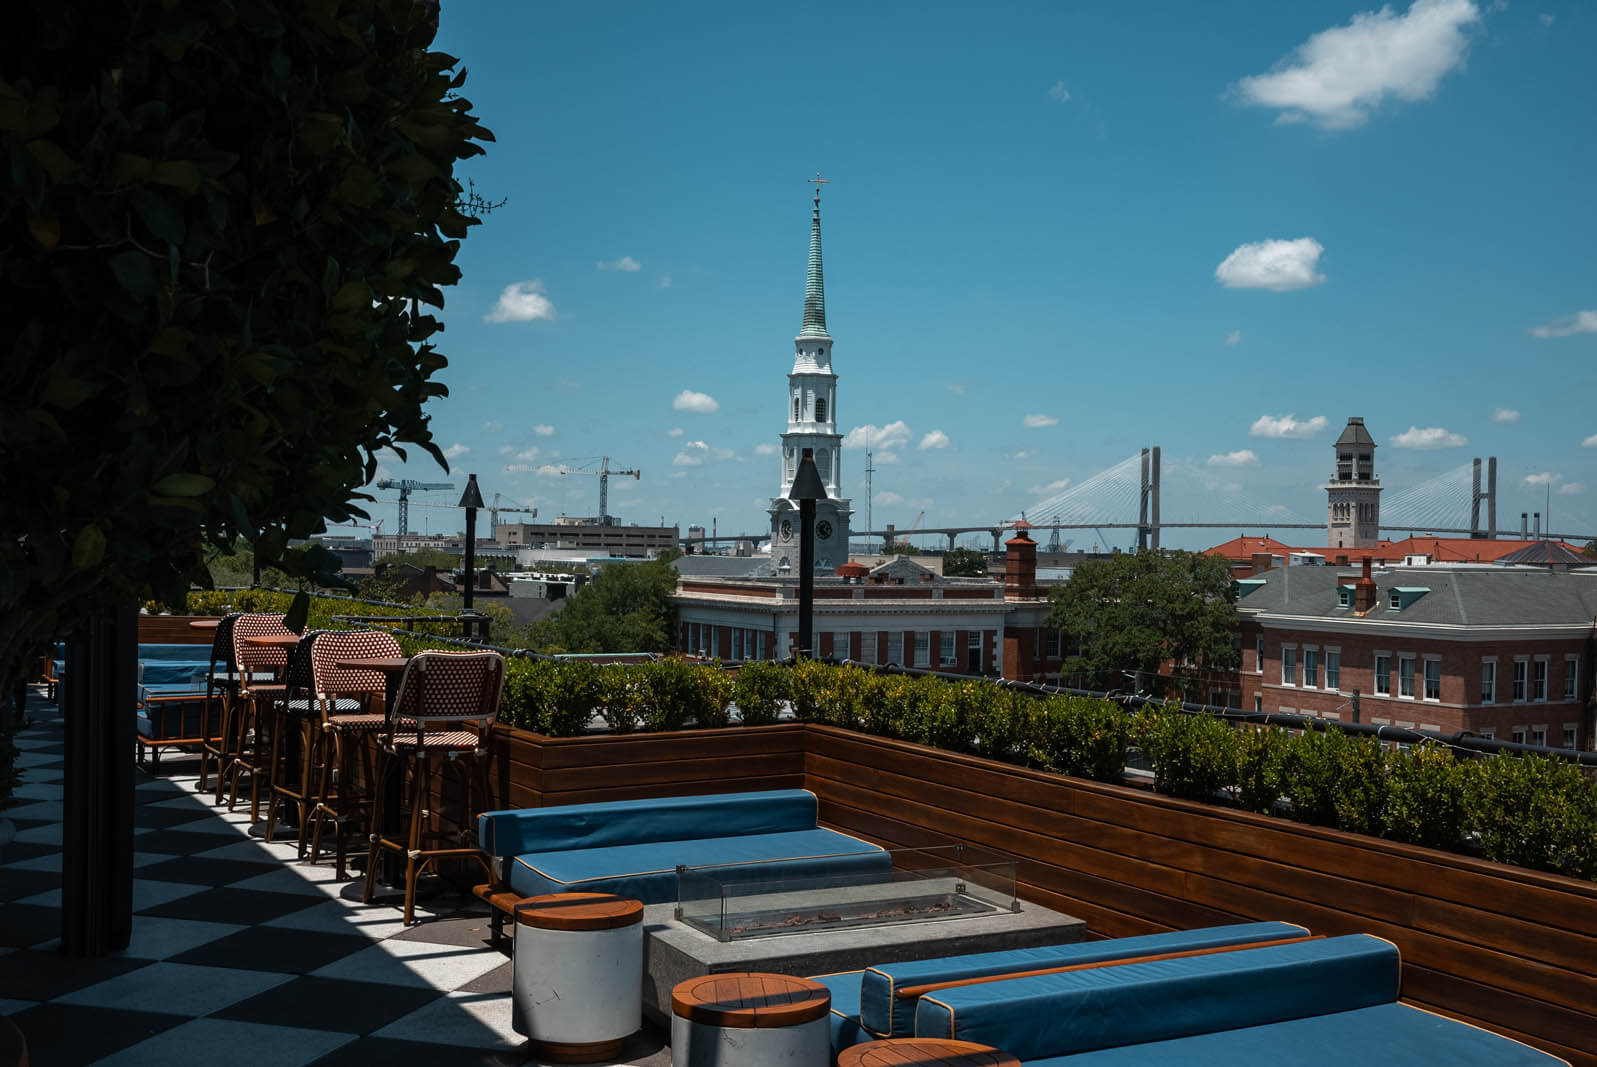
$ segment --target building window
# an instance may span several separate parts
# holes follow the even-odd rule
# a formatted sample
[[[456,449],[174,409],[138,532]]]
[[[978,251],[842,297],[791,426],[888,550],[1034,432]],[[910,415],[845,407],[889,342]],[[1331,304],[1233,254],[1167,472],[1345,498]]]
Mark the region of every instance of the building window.
[[[1491,740],[1495,740],[1496,727],[1483,727],[1479,732],[1479,736],[1484,739]]]
[[[830,449],[818,449],[815,454],[818,474],[822,481],[825,482],[830,480]]]
[[[1570,701],[1577,699],[1578,657],[1566,656],[1564,662],[1563,689],[1563,700]]]
[[[801,421],[801,409],[802,403],[800,395],[795,395],[793,399],[793,422]]]
[[[1481,704],[1491,704],[1495,702],[1496,664],[1495,659],[1483,659],[1481,675]]]
[[[1378,695],[1391,695],[1390,657],[1389,653],[1377,653],[1375,657],[1373,691]]]
[[[732,643],[731,658],[735,661],[741,661],[743,658],[743,630],[740,628],[734,628],[732,632]]]
[[[1262,694],[1255,694],[1254,699],[1254,712],[1257,713],[1262,712]]]
[[[1353,589],[1344,586],[1338,588],[1338,597],[1337,606],[1340,608],[1346,608],[1352,606],[1353,594]]]
[[[1564,723],[1562,731],[1562,747],[1568,749],[1574,749],[1576,746],[1578,724],[1573,723]]]
[[[1327,649],[1325,653],[1325,688],[1330,691],[1336,691],[1340,689],[1340,650]]]
[[[1537,724],[1532,726],[1530,734],[1530,743],[1537,746],[1545,747],[1547,739],[1547,726],[1544,724]]]
[[[1514,726],[1511,731],[1511,739],[1514,744],[1526,744],[1526,728],[1523,726]]]
[[[1283,685],[1292,686],[1297,685],[1297,649],[1292,646],[1282,645],[1282,673],[1281,680]]]
[[[1396,590],[1392,590],[1389,596],[1389,610],[1399,610],[1401,607],[1401,596]]]
[[[1415,695],[1415,668],[1413,655],[1408,654],[1399,654],[1399,697],[1412,699]]]
[[[930,636],[928,632],[918,631],[914,633],[914,666],[929,666],[929,644]]]
[[[1540,657],[1534,663],[1532,678],[1532,700],[1539,702],[1545,702],[1547,698],[1548,666],[1548,661],[1546,657]]]
[[[1319,684],[1319,650],[1314,648],[1304,648],[1303,653],[1303,685],[1308,688],[1317,688]]]
[[[1264,670],[1264,639],[1261,633],[1256,636],[1256,649],[1255,672],[1262,674]]]
[[[955,658],[955,634],[951,631],[942,631],[940,635],[939,662],[945,665],[954,663]]]
[[[877,634],[874,630],[861,633],[861,662],[874,665],[877,661]]]
[[[1441,664],[1438,658],[1427,657],[1424,661],[1424,699],[1434,701],[1440,701],[1440,690]]]
[[[816,407],[815,422],[826,422],[827,400],[823,397],[816,398]]]
[[[1046,643],[1046,658],[1051,661],[1058,660],[1060,656],[1061,644],[1061,634],[1059,630],[1047,630]]]
[[[902,642],[904,638],[901,631],[889,631],[888,637],[886,662],[900,666],[904,665]]]
[[[1528,671],[1528,661],[1522,657],[1515,660],[1514,666],[1512,698],[1514,702],[1524,702],[1526,698],[1526,687]]]

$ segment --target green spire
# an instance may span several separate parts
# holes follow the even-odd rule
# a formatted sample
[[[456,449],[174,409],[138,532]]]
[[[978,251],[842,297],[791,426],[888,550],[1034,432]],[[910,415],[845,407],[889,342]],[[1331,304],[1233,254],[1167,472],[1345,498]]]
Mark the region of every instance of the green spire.
[[[814,200],[807,280],[802,325],[799,337],[827,337],[825,317],[820,214],[820,184],[825,182],[817,174]]]

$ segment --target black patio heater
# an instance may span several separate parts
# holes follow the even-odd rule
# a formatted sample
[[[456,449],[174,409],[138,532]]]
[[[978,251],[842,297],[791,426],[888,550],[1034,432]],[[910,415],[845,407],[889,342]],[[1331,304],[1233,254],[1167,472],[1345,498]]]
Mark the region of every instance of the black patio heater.
[[[464,559],[465,577],[463,594],[462,621],[464,636],[468,639],[474,638],[478,621],[473,606],[475,582],[475,539],[477,510],[484,506],[482,496],[477,483],[477,476],[473,473],[468,476],[468,482],[459,505],[465,509],[465,555]]]
[[[798,646],[794,658],[801,656],[813,658],[813,624],[815,528],[816,501],[828,498],[814,461],[812,448],[804,448],[801,453],[801,458],[787,498],[799,503],[800,525],[799,597],[799,629]]]

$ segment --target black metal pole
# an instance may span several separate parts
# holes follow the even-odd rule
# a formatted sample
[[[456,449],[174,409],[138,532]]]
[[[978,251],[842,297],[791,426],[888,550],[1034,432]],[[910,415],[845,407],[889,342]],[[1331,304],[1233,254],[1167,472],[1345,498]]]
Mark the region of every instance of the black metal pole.
[[[61,952],[76,956],[101,956],[127,948],[131,936],[132,917],[135,709],[137,673],[137,614],[131,605],[96,613],[67,644],[71,684],[63,689],[65,771],[63,818]]]
[[[470,640],[474,635],[475,620],[463,617],[473,615],[473,601],[475,582],[475,534],[477,509],[483,505],[475,474],[471,474],[460,504],[465,510],[466,535],[465,552],[465,582],[462,611],[464,636]]]
[[[800,520],[799,630],[799,655],[813,659],[814,541],[814,532],[816,501],[812,499],[804,499],[799,502]]]

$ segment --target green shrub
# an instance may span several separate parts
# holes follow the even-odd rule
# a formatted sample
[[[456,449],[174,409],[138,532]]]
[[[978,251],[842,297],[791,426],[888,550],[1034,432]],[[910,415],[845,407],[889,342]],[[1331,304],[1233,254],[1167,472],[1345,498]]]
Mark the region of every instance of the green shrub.
[[[1406,752],[1392,752],[1388,758],[1386,803],[1384,813],[1383,835],[1394,840],[1435,848],[1457,850],[1462,840],[1464,817],[1465,770],[1445,747],[1424,743]]]
[[[1237,766],[1237,741],[1235,732],[1223,719],[1205,714],[1186,714],[1173,705],[1145,706],[1132,721],[1132,738],[1153,766],[1156,792],[1194,800],[1211,801],[1220,790],[1233,782]]]
[[[1033,755],[1036,762],[1064,774],[1112,783],[1123,781],[1129,738],[1129,716],[1120,706],[1111,701],[1093,698],[1056,695],[1044,701],[1044,717],[1035,746],[1038,751]]]
[[[651,700],[649,669],[655,665],[632,666],[624,664],[606,664],[599,667],[602,706],[599,710],[610,730],[615,733],[630,733],[637,729]]]
[[[1033,699],[1022,692],[990,684],[968,683],[969,689],[960,695],[961,714],[969,730],[968,745],[973,753],[995,760],[1013,762],[1025,755],[1021,747],[1024,716]],[[964,689],[967,683],[961,683],[959,688]]]
[[[1285,766],[1292,739],[1290,732],[1280,727],[1241,728],[1236,735],[1236,769],[1233,775],[1235,797],[1240,806],[1250,811],[1270,813],[1283,792]]]
[[[666,659],[648,666],[645,671],[647,699],[641,711],[645,729],[654,732],[678,730],[685,727],[693,700],[691,679],[688,673],[694,668],[682,659]]]
[[[718,665],[692,665],[680,660],[668,660],[664,663],[681,663],[687,670],[684,687],[687,713],[697,727],[706,729],[726,727],[730,722],[730,706],[736,687],[732,677]]]
[[[593,717],[601,712],[605,695],[604,676],[600,666],[584,660],[556,661],[550,683],[548,704],[544,732],[551,736],[572,736],[584,733]]]
[[[799,720],[814,721],[819,720],[822,705],[827,700],[830,675],[835,668],[815,660],[805,659],[788,668],[794,713]]]
[[[762,725],[776,722],[782,709],[792,698],[790,669],[772,662],[750,661],[740,665],[735,678],[735,700],[739,709],[741,722],[745,725]]]
[[[1285,792],[1292,802],[1294,815],[1300,821],[1368,834],[1377,833],[1384,823],[1385,783],[1385,746],[1374,739],[1349,735],[1335,728],[1309,728],[1292,744],[1285,766]]]
[[[1500,754],[1471,764],[1468,774],[1470,784],[1466,792],[1466,817],[1488,859],[1584,878],[1597,877],[1597,786],[1574,765],[1547,756]]]
[[[542,732],[547,729],[550,688],[554,665],[550,661],[516,658],[507,658],[505,686],[499,716],[500,721],[515,727]]]

